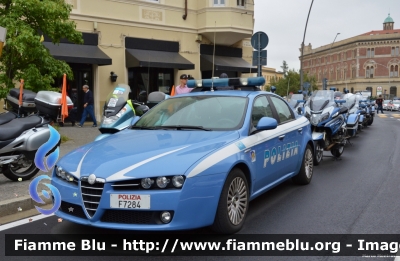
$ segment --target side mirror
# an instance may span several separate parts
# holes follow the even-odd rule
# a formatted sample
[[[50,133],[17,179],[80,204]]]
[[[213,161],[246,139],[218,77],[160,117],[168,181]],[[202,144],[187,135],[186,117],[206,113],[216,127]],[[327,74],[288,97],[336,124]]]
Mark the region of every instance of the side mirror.
[[[263,130],[269,130],[276,129],[278,125],[277,120],[273,118],[267,117],[262,117],[259,121],[257,125],[256,129],[260,131]]]
[[[303,100],[297,100],[298,103],[305,103],[307,101]]]
[[[136,124],[136,122],[141,118],[139,116],[135,116],[134,118],[133,116],[130,126],[134,126],[132,125]]]

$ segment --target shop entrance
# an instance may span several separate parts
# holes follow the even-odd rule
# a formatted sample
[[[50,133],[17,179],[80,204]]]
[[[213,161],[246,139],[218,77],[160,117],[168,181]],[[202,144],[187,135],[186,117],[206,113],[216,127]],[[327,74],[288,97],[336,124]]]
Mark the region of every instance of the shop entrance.
[[[95,95],[95,90],[93,84],[93,66],[90,64],[69,64],[72,70],[74,76],[72,80],[68,80],[67,85],[67,94],[71,99],[74,104],[74,110],[69,113],[69,117],[65,120],[71,122],[73,117],[77,123],[81,120],[81,116],[83,112],[84,93],[82,89],[82,85],[88,85],[91,92]],[[56,79],[54,87],[59,87],[61,93],[62,83],[62,78],[58,78],[60,79]],[[88,114],[86,121],[92,121],[91,117]]]

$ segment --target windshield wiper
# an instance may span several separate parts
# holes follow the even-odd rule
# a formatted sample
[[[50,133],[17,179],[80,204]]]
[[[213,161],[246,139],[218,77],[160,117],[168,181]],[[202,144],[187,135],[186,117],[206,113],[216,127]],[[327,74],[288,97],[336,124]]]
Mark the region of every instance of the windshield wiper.
[[[156,128],[155,127],[151,127],[139,126],[131,126],[130,129],[134,129],[149,130],[155,130]]]
[[[160,128],[166,128],[170,129],[170,128],[179,130],[186,129],[202,130],[207,131],[211,131],[211,129],[204,128],[203,126],[199,126],[183,125],[173,125],[169,126],[157,126]]]

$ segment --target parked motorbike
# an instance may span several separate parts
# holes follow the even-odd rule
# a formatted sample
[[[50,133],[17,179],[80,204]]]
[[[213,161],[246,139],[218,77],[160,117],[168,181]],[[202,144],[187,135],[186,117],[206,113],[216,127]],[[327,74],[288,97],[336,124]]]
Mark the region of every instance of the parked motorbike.
[[[129,95],[131,91],[130,85],[122,84],[118,84],[118,86],[111,91],[107,98],[105,105],[104,104],[103,117],[99,129],[101,133],[95,140],[96,141],[103,139],[111,135],[121,131],[125,129],[131,125],[132,118],[141,116],[149,110],[149,107],[143,103],[133,100],[129,100]]]
[[[16,113],[19,117],[25,117],[32,114],[36,113],[37,111],[36,105],[34,100],[37,94],[35,92],[28,90],[23,90],[22,100],[22,104],[20,107],[19,103],[20,89],[18,88],[12,88],[6,96],[3,108],[8,111]]]
[[[9,179],[13,181],[21,181],[28,180],[35,176],[39,171],[34,162],[36,151],[45,143],[50,139],[50,131],[48,127],[49,122],[42,117],[35,115],[33,115],[21,118],[17,118],[16,115],[10,112],[0,114],[0,142],[0,173],[2,173]],[[46,154],[48,155],[53,151],[54,151],[61,142],[61,139],[58,144],[53,149]]]
[[[304,114],[304,110],[305,102],[306,102],[305,98],[303,94],[293,94],[290,99],[288,103],[299,115],[303,115]]]
[[[316,150],[314,158],[314,164],[319,165],[323,157],[323,151],[330,151],[333,156],[337,159],[342,155],[348,136],[346,126],[346,119],[345,115],[348,111],[348,107],[339,106],[347,101],[341,100],[334,100],[334,90],[318,90],[313,92],[313,93],[305,107],[305,116],[310,120],[312,127],[312,135]]]
[[[345,118],[346,124],[346,128],[348,136],[347,139],[349,139],[357,135],[359,128],[359,123],[361,114],[359,113],[358,112],[356,104],[357,104],[355,95],[353,94],[348,93],[344,94],[340,92],[336,92],[335,97],[336,99],[346,101],[340,106],[347,108],[348,112],[344,114],[343,114]]]

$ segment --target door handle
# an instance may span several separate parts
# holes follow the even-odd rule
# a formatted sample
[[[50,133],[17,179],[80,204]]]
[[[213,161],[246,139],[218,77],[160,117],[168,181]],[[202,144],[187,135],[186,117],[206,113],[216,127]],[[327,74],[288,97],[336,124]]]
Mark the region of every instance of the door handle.
[[[301,133],[303,130],[303,128],[299,128],[298,131],[299,132]]]
[[[279,140],[283,140],[285,136],[286,135],[281,135],[283,136],[279,136]]]

